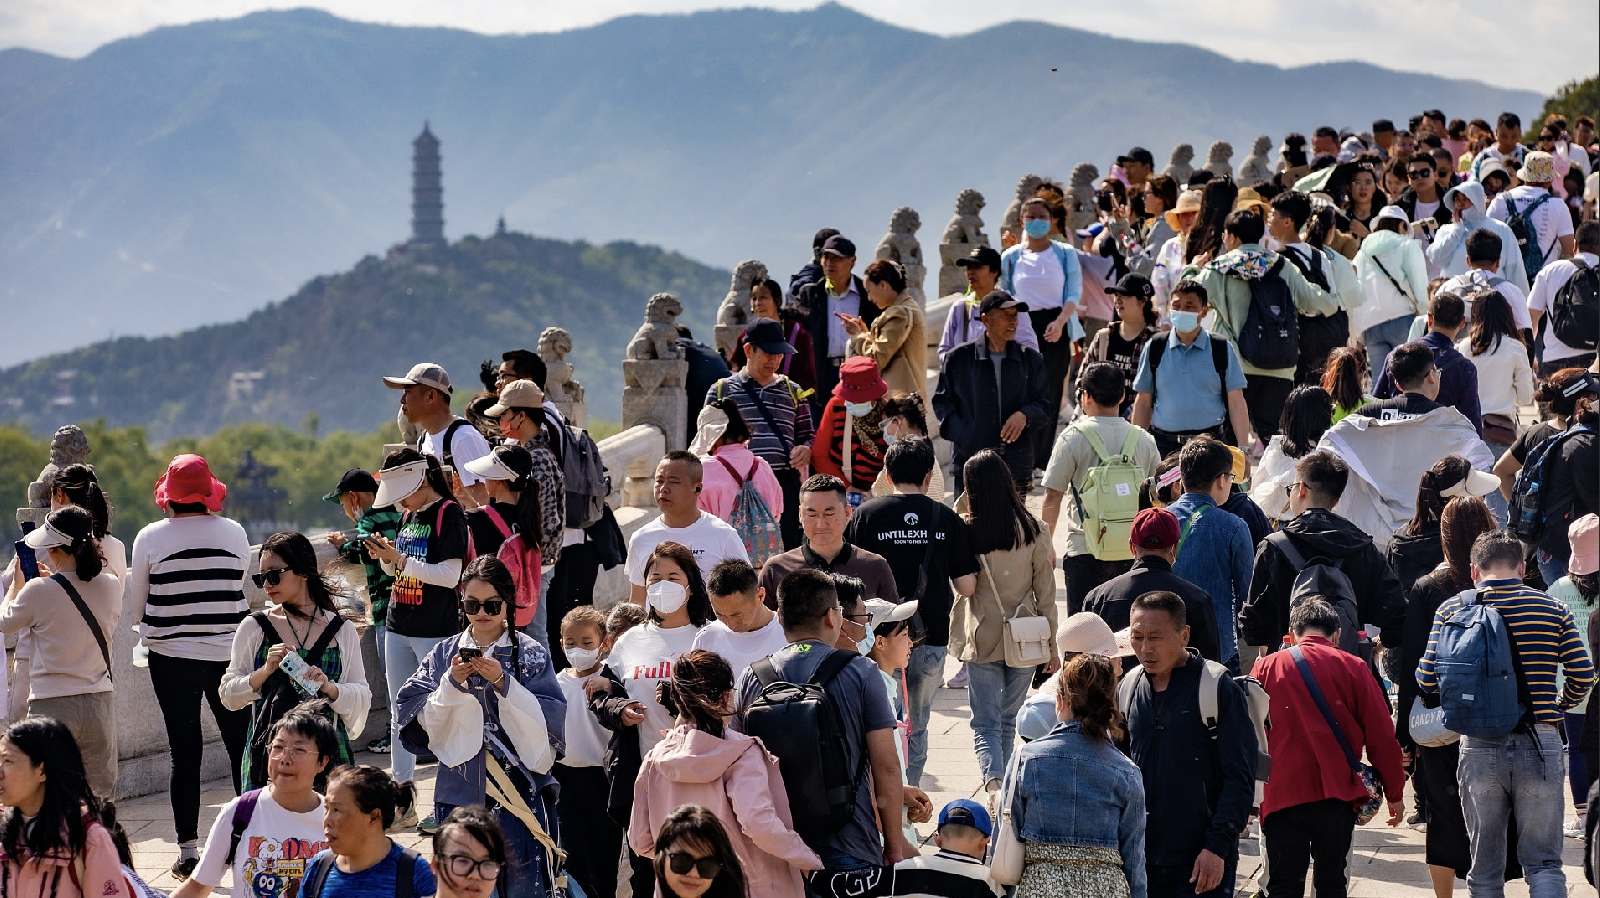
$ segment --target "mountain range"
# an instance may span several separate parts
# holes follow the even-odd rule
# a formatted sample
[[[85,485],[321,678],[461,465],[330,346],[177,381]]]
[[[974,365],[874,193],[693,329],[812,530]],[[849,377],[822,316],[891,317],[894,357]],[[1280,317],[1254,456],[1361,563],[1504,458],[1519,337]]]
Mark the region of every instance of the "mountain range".
[[[725,269],[746,256],[764,259],[780,279],[806,261],[811,233],[824,224],[843,228],[869,257],[897,205],[921,210],[923,250],[929,259],[962,187],[984,192],[991,237],[1021,173],[1032,170],[1064,180],[1075,161],[1090,160],[1104,172],[1113,156],[1139,142],[1163,162],[1173,144],[1231,140],[1240,164],[1254,136],[1330,125],[1355,127],[1435,106],[1465,117],[1537,110],[1537,94],[1347,62],[1291,68],[1237,61],[1183,44],[1130,41],[1042,23],[1014,22],[951,38],[894,27],[832,3],[799,13],[749,9],[624,18],[569,32],[510,36],[356,23],[307,8],[161,28],[70,60],[23,49],[0,50],[0,304],[12,339],[0,341],[0,366],[120,336],[169,334],[242,318],[323,273],[339,271],[409,236],[411,141],[426,121],[442,142],[446,235],[489,234],[502,213],[513,230],[599,244],[625,241],[662,246]],[[558,307],[544,324],[573,324],[574,309]],[[631,293],[619,314],[632,321],[643,296]],[[46,361],[60,371],[79,366],[70,354]]]

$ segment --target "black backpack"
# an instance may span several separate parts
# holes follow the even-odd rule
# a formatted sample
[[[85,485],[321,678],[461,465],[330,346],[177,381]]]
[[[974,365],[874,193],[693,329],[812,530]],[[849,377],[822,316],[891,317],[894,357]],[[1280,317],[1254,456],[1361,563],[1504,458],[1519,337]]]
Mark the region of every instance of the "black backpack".
[[[1588,352],[1595,351],[1600,340],[1600,272],[1575,256],[1571,261],[1577,268],[1556,293],[1551,303],[1550,314],[1550,325],[1556,337],[1567,346]]]
[[[1350,335],[1348,314],[1341,309],[1331,315],[1296,315],[1299,334],[1299,359],[1297,364],[1296,383],[1312,383],[1319,379],[1328,357],[1334,349],[1347,344]],[[1283,254],[1308,280],[1329,293],[1333,292],[1328,276],[1323,266],[1322,253],[1313,248],[1309,259],[1303,259],[1295,248],[1286,248]]]
[[[1362,629],[1354,588],[1348,577],[1334,560],[1319,556],[1308,560],[1303,556],[1287,533],[1280,531],[1268,535],[1267,541],[1278,548],[1296,573],[1289,597],[1289,611],[1310,598],[1320,598],[1332,606],[1338,616],[1340,629],[1338,646],[1341,650],[1364,659],[1371,656],[1371,646]]]
[[[250,753],[251,781],[244,784],[247,789],[265,786],[268,767],[268,747],[271,740],[271,725],[298,705],[312,700],[301,693],[287,673],[280,669],[270,675],[259,690],[261,697],[254,705],[252,739],[248,749]],[[345,622],[342,616],[335,615],[305,656],[308,665],[320,667],[322,654],[333,641]],[[261,630],[263,643],[269,645],[276,639],[276,631],[264,612],[257,612],[251,616]],[[319,787],[325,780],[325,773],[318,776]],[[336,717],[333,721],[336,728],[338,724]]]
[[[1261,278],[1245,279],[1250,291],[1250,302],[1243,325],[1236,336],[1240,357],[1258,368],[1269,369],[1295,368],[1299,359],[1299,332],[1296,308],[1288,286],[1281,274],[1284,261],[1281,255]]]
[[[1523,257],[1525,270],[1530,283],[1545,264],[1547,255],[1540,246],[1536,226],[1532,219],[1533,213],[1546,202],[1552,200],[1553,196],[1547,192],[1533,201],[1522,209],[1518,210],[1514,200],[1507,196],[1505,202],[1508,218],[1506,223],[1517,242],[1519,254]]]
[[[797,833],[810,844],[822,841],[840,830],[855,814],[855,800],[868,764],[864,743],[852,773],[845,737],[847,723],[837,702],[825,688],[858,654],[832,648],[807,682],[798,684],[784,681],[770,656],[751,665],[761,689],[745,711],[744,733],[759,738],[778,759]]]

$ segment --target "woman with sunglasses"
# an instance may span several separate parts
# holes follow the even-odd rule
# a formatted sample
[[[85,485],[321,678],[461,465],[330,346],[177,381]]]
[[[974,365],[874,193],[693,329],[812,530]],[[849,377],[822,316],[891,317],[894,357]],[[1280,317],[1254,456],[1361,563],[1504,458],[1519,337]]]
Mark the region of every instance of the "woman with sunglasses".
[[[269,742],[274,723],[287,712],[305,702],[326,696],[336,717],[336,765],[354,763],[350,740],[359,736],[366,722],[371,700],[357,627],[341,614],[334,601],[346,595],[336,583],[319,572],[315,549],[303,534],[288,531],[272,534],[261,546],[253,582],[267,593],[269,607],[248,617],[235,632],[230,663],[219,688],[222,704],[230,710],[250,709],[251,715],[240,778],[247,790],[267,785]],[[286,667],[285,660],[292,652],[299,659]]]
[[[702,807],[687,805],[675,810],[665,819],[656,837],[653,863],[658,891],[662,898],[747,898],[751,894],[742,866],[723,825],[713,813]]]
[[[546,650],[533,638],[513,628],[509,617],[516,589],[508,568],[495,557],[480,556],[468,565],[462,580],[461,610],[465,625],[459,635],[436,646],[398,692],[398,738],[410,752],[432,752],[440,760],[434,787],[434,819],[446,819],[458,806],[489,806],[509,844],[511,861],[503,898],[541,898],[552,893],[558,869],[554,853],[556,842],[555,783],[550,771],[564,738],[566,704]]]
[[[433,858],[430,865],[438,885],[438,898],[487,898],[497,889],[505,895],[504,875],[508,867],[505,837],[491,812],[482,807],[470,806],[454,809],[441,824],[432,841]]]

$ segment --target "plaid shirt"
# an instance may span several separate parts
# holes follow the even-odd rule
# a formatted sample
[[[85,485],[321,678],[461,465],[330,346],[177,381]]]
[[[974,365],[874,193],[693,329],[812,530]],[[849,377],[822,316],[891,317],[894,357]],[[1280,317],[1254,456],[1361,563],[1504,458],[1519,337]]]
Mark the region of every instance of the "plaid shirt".
[[[566,508],[563,470],[561,464],[548,446],[548,441],[543,435],[527,446],[532,459],[531,478],[537,488],[543,538],[540,543],[541,565],[547,568],[556,563],[563,543]]]
[[[360,537],[371,536],[381,536],[392,542],[396,540],[402,514],[395,507],[379,508],[374,506],[366,510],[356,522],[357,538],[346,542],[340,549],[340,556],[349,563],[361,562],[364,567],[373,623],[384,625],[394,577],[385,573],[379,561],[367,552]]]

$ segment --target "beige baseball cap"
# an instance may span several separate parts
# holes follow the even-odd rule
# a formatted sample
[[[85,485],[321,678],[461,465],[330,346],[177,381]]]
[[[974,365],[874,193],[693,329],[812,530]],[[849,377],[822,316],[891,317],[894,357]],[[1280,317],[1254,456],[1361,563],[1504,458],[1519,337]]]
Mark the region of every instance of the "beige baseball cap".
[[[497,402],[486,409],[483,413],[489,417],[496,418],[515,408],[536,409],[542,407],[546,399],[544,391],[533,381],[525,379],[510,381],[501,388]]]
[[[412,385],[423,385],[440,391],[449,396],[454,392],[448,375],[443,367],[435,363],[424,362],[414,365],[403,377],[383,377],[384,384],[393,389],[403,389]]]

